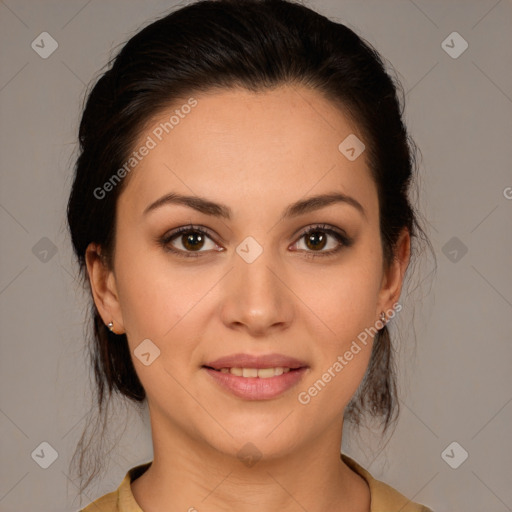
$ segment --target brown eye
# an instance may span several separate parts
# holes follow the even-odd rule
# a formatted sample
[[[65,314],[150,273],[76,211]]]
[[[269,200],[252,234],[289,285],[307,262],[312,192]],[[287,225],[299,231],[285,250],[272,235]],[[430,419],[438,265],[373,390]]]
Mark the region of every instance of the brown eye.
[[[166,251],[174,253],[180,256],[189,257],[197,257],[210,250],[219,250],[219,246],[214,242],[209,234],[203,229],[190,226],[184,226],[162,237],[159,242]],[[210,247],[207,246],[210,241]]]
[[[305,242],[307,247],[313,250],[320,250],[324,248],[327,242],[327,236],[321,231],[313,231],[305,235]]]
[[[203,234],[198,232],[192,232],[188,234],[181,234],[181,242],[185,249],[193,251],[201,249],[205,242],[205,238]]]
[[[325,225],[314,226],[303,232],[295,246],[295,250],[300,250],[304,252],[307,257],[326,256],[331,256],[336,254],[344,247],[349,247],[354,242],[347,235]],[[303,248],[299,245],[304,239]]]

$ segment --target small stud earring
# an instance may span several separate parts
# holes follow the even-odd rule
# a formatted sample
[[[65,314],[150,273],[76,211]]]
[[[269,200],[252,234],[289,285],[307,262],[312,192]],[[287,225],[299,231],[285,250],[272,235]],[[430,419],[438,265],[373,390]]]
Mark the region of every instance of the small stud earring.
[[[380,317],[380,321],[384,324],[386,324],[386,315],[384,311],[382,311]]]
[[[110,331],[113,332],[113,321],[111,321],[107,326]]]

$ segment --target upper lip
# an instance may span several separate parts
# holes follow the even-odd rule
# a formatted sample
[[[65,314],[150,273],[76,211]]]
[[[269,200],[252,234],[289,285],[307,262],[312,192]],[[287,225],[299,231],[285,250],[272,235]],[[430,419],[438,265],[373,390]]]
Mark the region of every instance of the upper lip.
[[[258,369],[281,367],[293,369],[307,367],[306,363],[295,358],[275,353],[255,356],[249,354],[239,353],[222,357],[213,361],[204,364],[203,366],[211,367],[218,370],[222,368],[260,368]]]

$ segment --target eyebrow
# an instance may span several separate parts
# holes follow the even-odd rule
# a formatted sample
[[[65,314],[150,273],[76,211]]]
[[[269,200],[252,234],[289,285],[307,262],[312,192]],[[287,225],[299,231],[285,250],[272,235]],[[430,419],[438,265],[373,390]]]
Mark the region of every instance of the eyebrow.
[[[337,204],[342,203],[350,205],[359,211],[362,216],[367,218],[366,212],[363,206],[357,200],[352,197],[342,193],[337,192],[312,196],[298,201],[286,207],[281,216],[281,221],[292,218],[323,208],[332,204]],[[175,204],[186,206],[207,215],[223,218],[231,220],[232,216],[232,212],[231,208],[225,205],[213,202],[204,198],[197,196],[190,196],[173,193],[169,193],[155,201],[145,208],[143,215],[163,206]]]

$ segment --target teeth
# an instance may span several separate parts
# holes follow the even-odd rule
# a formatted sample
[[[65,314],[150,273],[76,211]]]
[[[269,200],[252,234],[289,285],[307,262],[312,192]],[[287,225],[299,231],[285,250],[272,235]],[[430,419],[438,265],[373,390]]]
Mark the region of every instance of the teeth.
[[[236,367],[232,368],[224,368],[220,369],[220,372],[225,373],[230,373],[242,377],[251,377],[268,378],[281,375],[281,374],[289,372],[291,368],[285,368],[281,367],[260,369],[252,368],[239,368]]]

